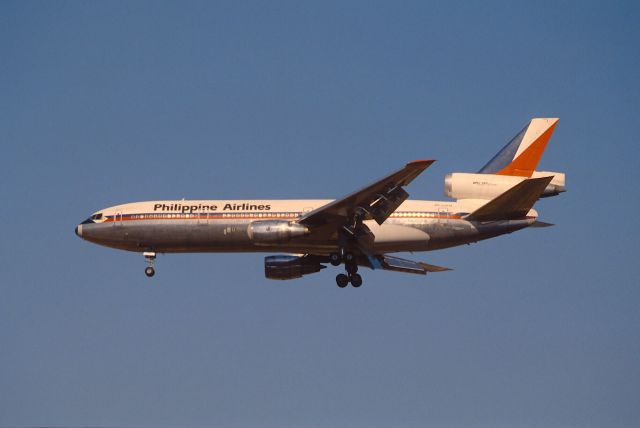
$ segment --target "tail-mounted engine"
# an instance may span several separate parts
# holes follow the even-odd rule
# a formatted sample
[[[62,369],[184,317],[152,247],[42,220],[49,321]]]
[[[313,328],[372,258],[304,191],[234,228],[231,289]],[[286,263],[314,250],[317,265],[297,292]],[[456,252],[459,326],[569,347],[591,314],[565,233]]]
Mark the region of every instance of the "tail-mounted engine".
[[[493,199],[521,182],[528,178],[519,176],[490,174],[454,173],[445,175],[445,183],[444,192],[446,196],[456,199]],[[553,176],[552,180],[544,191],[540,197],[546,197],[555,196],[565,191],[565,174],[557,172],[535,171],[530,178],[548,177]]]
[[[300,278],[304,275],[315,273],[326,267],[316,260],[307,256],[276,255],[265,257],[265,276],[269,279],[284,280]]]
[[[259,220],[251,223],[248,227],[247,231],[249,236],[254,242],[261,243],[269,243],[286,242],[294,238],[305,236],[309,234],[309,229],[305,226],[295,222],[279,220]]]

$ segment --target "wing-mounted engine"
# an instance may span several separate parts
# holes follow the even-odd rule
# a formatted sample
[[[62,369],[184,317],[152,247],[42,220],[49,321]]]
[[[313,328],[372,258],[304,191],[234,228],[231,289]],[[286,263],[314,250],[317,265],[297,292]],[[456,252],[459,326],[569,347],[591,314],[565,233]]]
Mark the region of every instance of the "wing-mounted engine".
[[[296,222],[280,220],[259,220],[249,224],[247,231],[250,238],[257,243],[269,243],[286,242],[294,238],[302,237],[307,235],[310,233],[309,228]]]
[[[326,267],[322,265],[317,257],[305,255],[305,256],[278,255],[265,257],[265,275],[267,279],[284,280],[300,278],[305,275],[315,273]]]
[[[452,173],[445,176],[445,181],[444,192],[446,196],[455,199],[492,199],[500,195],[530,177],[506,175],[488,174],[458,173]],[[558,172],[535,171],[530,178],[536,178],[553,176],[552,180],[547,186],[540,197],[546,197],[555,196],[565,191],[565,174]]]

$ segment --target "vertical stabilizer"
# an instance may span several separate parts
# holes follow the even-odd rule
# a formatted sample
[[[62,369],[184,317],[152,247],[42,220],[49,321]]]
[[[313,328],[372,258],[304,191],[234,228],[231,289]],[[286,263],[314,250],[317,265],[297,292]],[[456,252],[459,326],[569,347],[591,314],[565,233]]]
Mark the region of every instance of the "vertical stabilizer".
[[[528,177],[531,177],[543,153],[559,119],[557,118],[534,118],[501,150],[478,172],[478,173]]]

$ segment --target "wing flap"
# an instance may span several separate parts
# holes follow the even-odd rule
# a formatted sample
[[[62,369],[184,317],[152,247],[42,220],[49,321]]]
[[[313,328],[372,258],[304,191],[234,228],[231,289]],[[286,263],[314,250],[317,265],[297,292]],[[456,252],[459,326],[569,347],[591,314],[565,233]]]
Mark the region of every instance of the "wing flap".
[[[402,187],[398,187],[386,195],[380,195],[380,198],[375,201],[371,204],[371,209],[370,213],[374,220],[380,225],[410,196]]]
[[[387,255],[380,255],[376,256],[371,256],[370,261],[373,267],[385,270],[398,272],[418,274],[425,275],[429,272],[439,272],[452,270],[448,268],[409,260]],[[371,260],[372,257],[375,260]]]
[[[525,180],[490,201],[465,217],[466,220],[473,221],[484,221],[507,220],[524,218],[554,177],[550,176]]]

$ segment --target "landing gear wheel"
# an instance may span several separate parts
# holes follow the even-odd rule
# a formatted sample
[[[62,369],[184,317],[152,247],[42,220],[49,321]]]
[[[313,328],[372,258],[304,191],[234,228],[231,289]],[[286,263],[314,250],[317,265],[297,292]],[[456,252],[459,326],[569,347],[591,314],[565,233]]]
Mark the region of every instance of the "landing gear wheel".
[[[339,253],[337,253],[333,252],[335,253],[330,253],[329,258],[331,265],[335,266],[339,266],[341,264],[342,260],[342,259]]]
[[[148,277],[153,277],[155,273],[155,271],[153,267],[156,257],[156,253],[153,251],[145,251],[143,254],[145,258],[147,265],[145,269],[145,275]]]
[[[353,253],[349,252],[345,252],[343,258],[344,256],[344,259],[345,263],[349,263],[353,261],[354,261],[355,258]]]
[[[362,284],[362,276],[356,273],[350,276],[350,281],[353,287],[356,288],[360,287]]]
[[[349,283],[349,278],[347,275],[343,274],[338,274],[336,277],[336,282],[339,288],[345,288]]]

